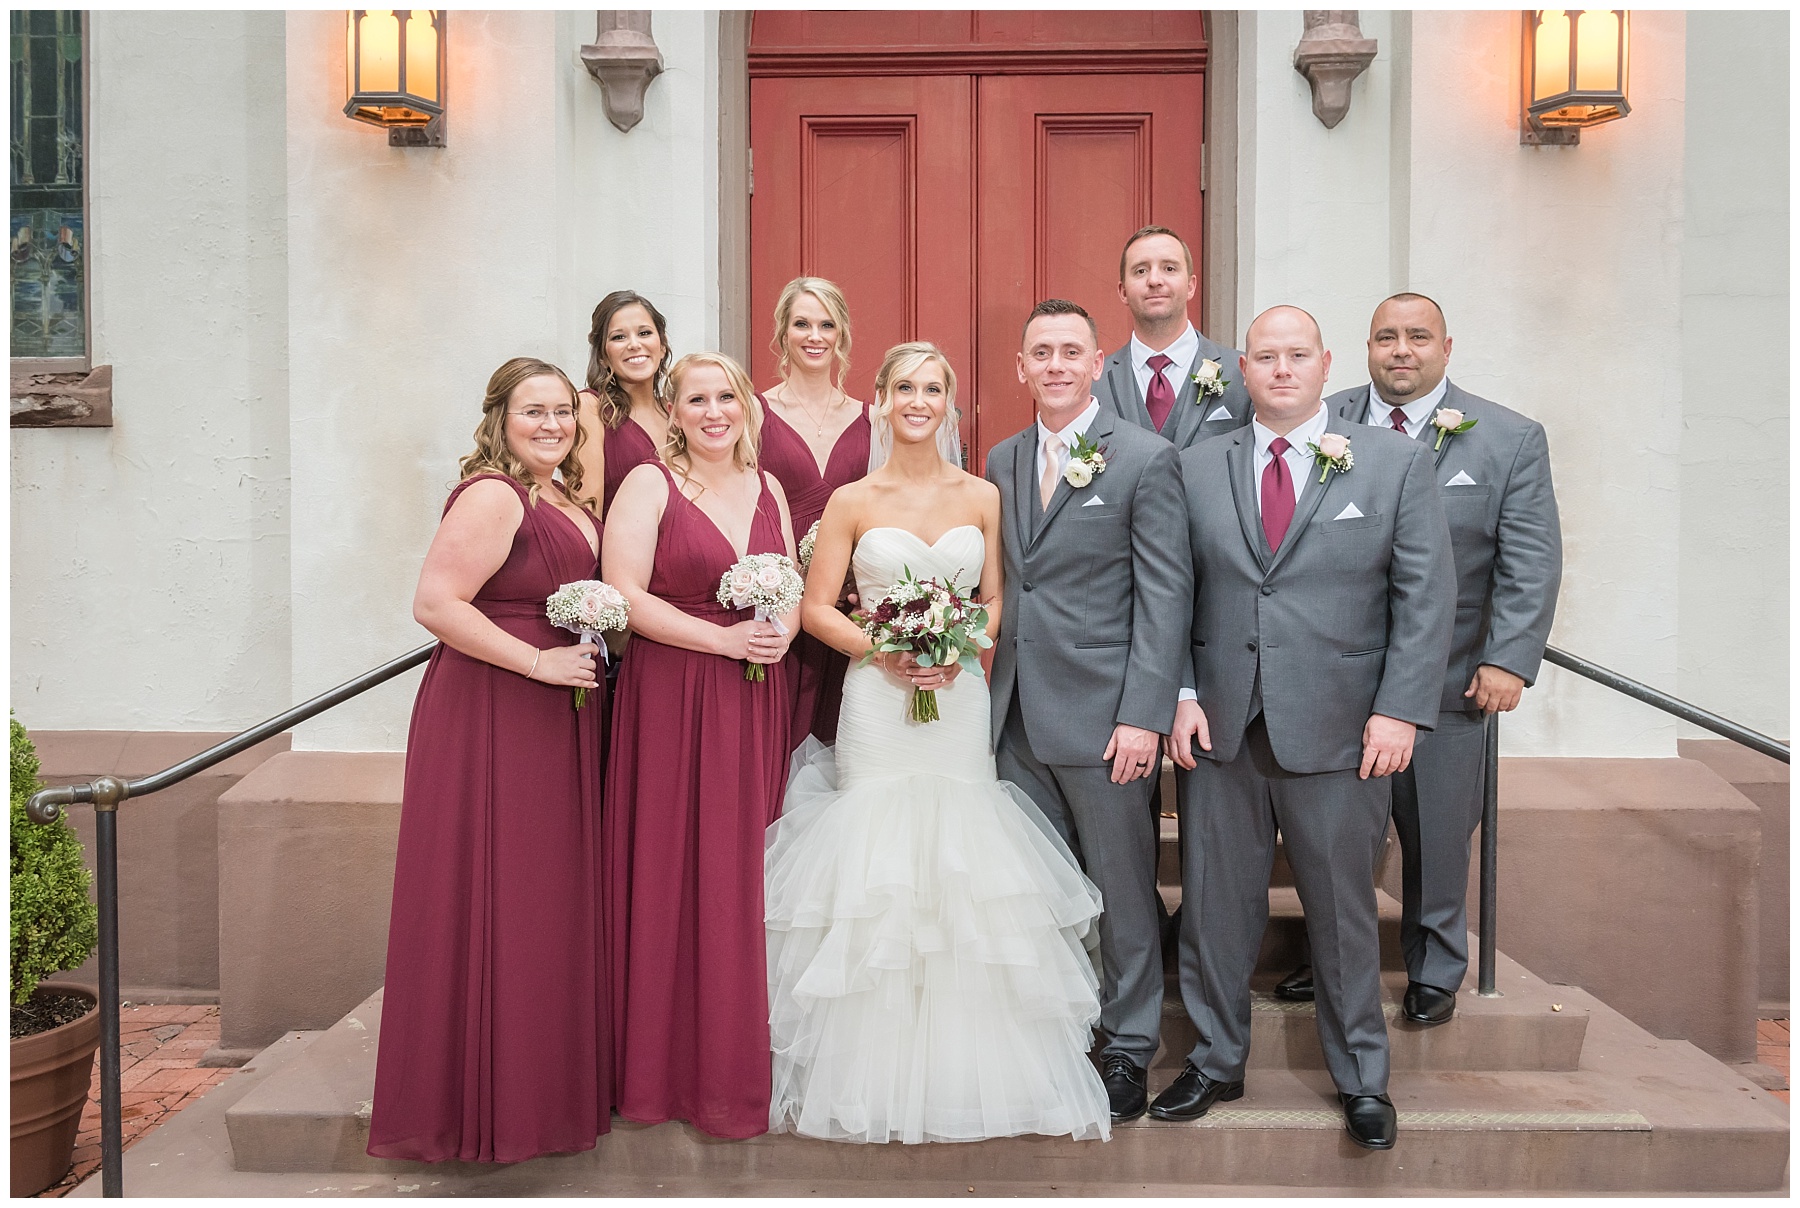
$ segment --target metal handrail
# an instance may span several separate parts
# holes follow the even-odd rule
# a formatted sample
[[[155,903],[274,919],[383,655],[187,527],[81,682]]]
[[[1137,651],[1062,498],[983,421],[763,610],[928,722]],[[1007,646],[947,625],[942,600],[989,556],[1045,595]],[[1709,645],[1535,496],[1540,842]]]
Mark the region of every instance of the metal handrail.
[[[1543,660],[1692,723],[1781,762],[1790,763],[1790,746],[1554,646],[1546,646]],[[1489,714],[1485,720],[1479,938],[1478,995],[1496,996],[1497,866],[1498,778],[1498,714]]]
[[[102,1192],[105,1197],[122,1197],[122,1134],[119,1041],[116,812],[119,801],[158,792],[319,714],[426,661],[437,646],[435,642],[416,649],[162,771],[131,781],[103,775],[90,783],[42,789],[27,801],[27,814],[37,824],[57,821],[65,805],[92,802],[96,811],[96,865],[98,873],[101,1041]],[[1497,906],[1498,714],[1488,714],[1484,724],[1484,767],[1479,936],[1478,994],[1495,997]],[[1545,660],[1781,761],[1789,762],[1789,746],[1555,647],[1545,647]]]
[[[104,775],[88,783],[42,789],[30,798],[25,809],[32,821],[42,824],[57,821],[65,805],[92,802],[96,812],[95,858],[98,884],[99,980],[102,1164],[102,1195],[111,1198],[122,1197],[122,1142],[116,816],[119,801],[161,791],[425,662],[438,644],[433,642],[414,650],[164,770],[132,781]]]

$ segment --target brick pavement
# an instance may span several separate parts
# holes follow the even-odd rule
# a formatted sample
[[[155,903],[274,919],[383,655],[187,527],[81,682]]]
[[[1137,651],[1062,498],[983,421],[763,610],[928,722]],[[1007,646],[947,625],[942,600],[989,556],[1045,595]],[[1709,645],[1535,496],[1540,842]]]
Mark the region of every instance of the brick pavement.
[[[121,1010],[121,1078],[122,1136],[126,1147],[234,1073],[232,1069],[199,1069],[200,1057],[220,1041],[218,1006],[126,1005]],[[60,1197],[97,1171],[100,1164],[99,1073],[97,1060],[77,1139],[72,1170],[62,1181],[40,1194],[44,1197]]]
[[[1757,1059],[1760,1064],[1773,1068],[1786,1079],[1790,1074],[1790,1026],[1788,1018],[1759,1020],[1757,1028]],[[1790,1091],[1783,1090],[1770,1092],[1785,1102],[1790,1102]]]

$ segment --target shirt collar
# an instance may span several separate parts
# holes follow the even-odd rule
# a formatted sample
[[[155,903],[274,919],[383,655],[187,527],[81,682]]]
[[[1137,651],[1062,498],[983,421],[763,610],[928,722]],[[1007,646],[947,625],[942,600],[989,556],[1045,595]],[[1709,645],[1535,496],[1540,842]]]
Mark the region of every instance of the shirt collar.
[[[1091,396],[1088,405],[1061,432],[1053,432],[1046,427],[1040,415],[1037,421],[1039,447],[1042,448],[1048,437],[1054,436],[1059,438],[1066,448],[1073,448],[1076,438],[1084,434],[1098,413],[1099,405],[1096,398]]]
[[[1179,337],[1161,352],[1170,357],[1173,363],[1169,368],[1185,372],[1193,363],[1198,350],[1199,336],[1190,322]],[[1129,354],[1134,371],[1143,371],[1150,357],[1157,353],[1141,341],[1134,332],[1128,344]]]
[[[1426,395],[1398,407],[1381,396],[1374,384],[1370,385],[1370,399],[1388,411],[1399,410],[1404,414],[1409,427],[1417,429],[1428,415],[1440,405],[1447,394],[1448,380],[1447,375]],[[1386,413],[1378,417],[1384,421],[1390,419]]]
[[[1308,442],[1316,445],[1326,430],[1329,412],[1322,401],[1318,413],[1287,433],[1285,437],[1292,449],[1304,453]],[[1252,426],[1256,453],[1259,458],[1269,454],[1269,446],[1278,434],[1262,425],[1259,420],[1253,420]]]

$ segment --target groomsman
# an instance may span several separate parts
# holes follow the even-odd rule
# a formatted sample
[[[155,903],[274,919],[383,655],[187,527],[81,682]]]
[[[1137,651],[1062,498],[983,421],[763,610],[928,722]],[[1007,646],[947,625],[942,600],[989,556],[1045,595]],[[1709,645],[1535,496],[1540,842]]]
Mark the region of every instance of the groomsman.
[[[1190,448],[1181,457],[1196,586],[1187,692],[1178,707],[1168,752],[1186,772],[1178,778],[1185,847],[1180,955],[1181,996],[1200,1036],[1182,1072],[1149,1109],[1162,1119],[1188,1120],[1242,1094],[1251,1033],[1250,979],[1267,922],[1268,888],[1277,828],[1283,837],[1315,952],[1319,1035],[1352,1141],[1367,1148],[1388,1149],[1395,1143],[1395,1113],[1388,1096],[1388,1041],[1382,1011],[1374,872],[1390,813],[1390,776],[1409,766],[1416,730],[1434,725],[1455,616],[1454,565],[1428,447],[1393,432],[1356,426],[1325,407],[1320,397],[1330,362],[1314,320],[1296,307],[1265,311],[1250,326],[1240,366],[1255,408],[1253,424]]]
[[[1460,389],[1445,376],[1452,345],[1440,307],[1424,294],[1400,293],[1380,303],[1373,316],[1367,346],[1371,384],[1335,394],[1326,403],[1343,419],[1398,431],[1429,446],[1452,542],[1457,578],[1456,625],[1435,728],[1417,741],[1412,764],[1393,780],[1393,816],[1402,854],[1402,945],[1409,982],[1402,1004],[1403,1017],[1420,1025],[1448,1022],[1468,967],[1466,895],[1471,840],[1482,812],[1483,716],[1516,708],[1525,687],[1534,683],[1554,616],[1562,564],[1560,529],[1544,428],[1532,419]],[[1283,981],[1290,997],[1311,993],[1310,969],[1304,966]]]
[[[1167,438],[1179,450],[1249,422],[1250,402],[1237,366],[1242,354],[1212,342],[1193,328],[1186,311],[1198,288],[1188,245],[1168,227],[1146,226],[1129,237],[1121,255],[1119,293],[1133,320],[1133,334],[1126,344],[1108,356],[1094,396],[1121,417]]]
[[[989,452],[986,475],[1001,490],[1005,595],[992,670],[992,720],[998,775],[1022,787],[1074,851],[1104,898],[1100,921],[1102,1072],[1114,1121],[1136,1118],[1146,1110],[1146,1071],[1159,1045],[1163,984],[1156,877],[1158,827],[1147,803],[1181,683],[1181,656],[1193,591],[1180,472],[1174,447],[1115,416],[1091,395],[1102,364],[1094,324],[1073,302],[1052,299],[1036,305],[1024,328],[1017,373],[1035,403],[1036,421]]]

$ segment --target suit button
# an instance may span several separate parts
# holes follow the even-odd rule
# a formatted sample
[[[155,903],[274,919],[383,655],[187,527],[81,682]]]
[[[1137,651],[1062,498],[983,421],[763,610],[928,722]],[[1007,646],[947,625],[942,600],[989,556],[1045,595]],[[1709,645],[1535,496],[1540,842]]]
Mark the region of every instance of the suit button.
[[[1029,581],[1023,582],[1023,590],[1026,592],[1031,592],[1034,588],[1034,584]]]
[[[1247,645],[1247,649],[1252,652],[1256,651],[1258,645],[1254,642],[1249,642]]]
[[[1274,589],[1271,587],[1265,586],[1261,588],[1261,595],[1268,596],[1274,594]]]

